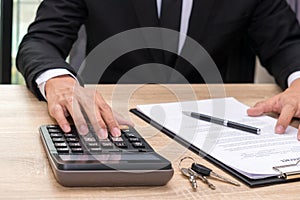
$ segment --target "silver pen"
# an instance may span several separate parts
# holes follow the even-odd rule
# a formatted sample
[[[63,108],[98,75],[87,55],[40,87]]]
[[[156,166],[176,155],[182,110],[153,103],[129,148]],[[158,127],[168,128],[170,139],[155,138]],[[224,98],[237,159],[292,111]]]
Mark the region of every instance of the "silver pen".
[[[261,129],[247,125],[231,121],[228,120],[215,117],[199,113],[192,112],[186,111],[182,111],[182,113],[186,115],[197,119],[202,120],[213,123],[236,129],[259,135],[261,134]]]

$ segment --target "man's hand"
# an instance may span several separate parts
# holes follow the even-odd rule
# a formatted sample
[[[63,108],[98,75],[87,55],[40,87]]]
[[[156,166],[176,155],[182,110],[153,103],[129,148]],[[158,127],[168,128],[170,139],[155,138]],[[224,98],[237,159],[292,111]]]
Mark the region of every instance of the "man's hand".
[[[70,114],[79,133],[85,136],[88,132],[87,122],[86,121],[81,109],[83,109],[97,135],[102,139],[107,138],[108,134],[107,129],[110,131],[113,136],[120,136],[119,123],[133,126],[132,122],[128,121],[123,118],[118,114],[113,114],[113,113],[109,105],[107,104],[98,91],[91,89],[84,88],[79,85],[76,80],[68,75],[58,76],[47,81],[45,88],[48,105],[49,114],[55,119],[64,132],[70,132],[71,130],[70,125],[66,118]]]
[[[265,101],[259,102],[252,108],[248,109],[247,112],[249,116],[258,116],[268,112],[275,112],[280,114],[275,128],[275,132],[279,134],[283,134],[290,123],[293,117],[295,117],[300,118],[300,79],[296,79],[298,80],[293,81],[290,87],[283,92]],[[298,128],[298,135],[297,137],[300,142],[300,125]]]

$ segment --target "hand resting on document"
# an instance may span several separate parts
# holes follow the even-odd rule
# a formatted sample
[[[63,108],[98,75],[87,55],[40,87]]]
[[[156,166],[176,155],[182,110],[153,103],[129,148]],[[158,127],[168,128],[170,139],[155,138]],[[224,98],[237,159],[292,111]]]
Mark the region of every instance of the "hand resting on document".
[[[283,134],[290,123],[292,121],[293,117],[300,118],[300,79],[295,79],[297,80],[293,81],[289,88],[279,94],[264,101],[259,102],[253,107],[247,110],[248,115],[251,116],[259,116],[265,113],[272,112],[278,113],[279,115],[276,126],[275,127],[275,132],[279,134]],[[298,128],[298,133],[297,138],[300,142],[300,125]]]

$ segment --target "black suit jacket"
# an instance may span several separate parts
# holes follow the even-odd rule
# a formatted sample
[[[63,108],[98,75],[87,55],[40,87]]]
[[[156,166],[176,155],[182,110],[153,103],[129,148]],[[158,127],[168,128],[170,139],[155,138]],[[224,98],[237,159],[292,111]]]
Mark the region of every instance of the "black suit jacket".
[[[288,76],[293,72],[300,70],[300,29],[295,15],[284,0],[194,0],[193,6],[189,23],[188,35],[204,47],[215,62],[225,83],[232,82],[247,82],[253,80],[253,55],[248,48],[244,48],[246,43],[258,55],[262,63],[275,78],[279,85],[283,88],[287,87],[286,82]],[[30,26],[27,34],[20,45],[17,60],[17,67],[24,76],[28,86],[37,96],[41,97],[36,85],[35,80],[41,73],[49,69],[58,68],[65,68],[76,75],[76,71],[65,61],[73,44],[77,37],[77,32],[82,24],[86,25],[87,35],[87,55],[91,52],[96,46],[112,36],[125,31],[142,27],[160,27],[159,20],[157,16],[156,0],[44,0],[39,7],[35,21]],[[126,53],[114,61],[105,71],[99,82],[104,83],[116,83],[122,76],[135,67],[143,64],[155,62],[165,64],[164,57],[164,52],[147,48]],[[177,56],[171,65],[191,83],[199,83],[203,82],[201,75],[184,59]],[[138,83],[144,80],[140,77],[133,77],[126,82]],[[95,66],[96,69],[103,66]]]

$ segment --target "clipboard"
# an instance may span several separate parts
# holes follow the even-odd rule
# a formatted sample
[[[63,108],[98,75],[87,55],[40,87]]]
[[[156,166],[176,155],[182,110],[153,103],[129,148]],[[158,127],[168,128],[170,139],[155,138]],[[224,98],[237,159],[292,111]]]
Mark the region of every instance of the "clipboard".
[[[135,108],[129,110],[131,112],[165,134],[169,137],[190,150],[221,169],[235,177],[247,185],[252,188],[259,187],[268,186],[276,184],[281,184],[291,182],[295,182],[300,180],[300,161],[292,165],[288,165],[274,166],[273,169],[281,174],[279,175],[266,178],[258,179],[251,179],[243,174],[228,166],[211,156],[195,146],[191,144],[182,138],[166,128],[162,126],[158,123],[142,113]],[[281,169],[287,168],[293,166],[299,166],[299,171],[293,171],[285,172]]]

